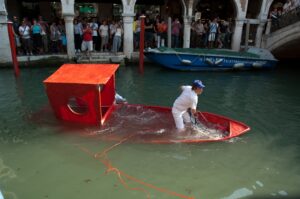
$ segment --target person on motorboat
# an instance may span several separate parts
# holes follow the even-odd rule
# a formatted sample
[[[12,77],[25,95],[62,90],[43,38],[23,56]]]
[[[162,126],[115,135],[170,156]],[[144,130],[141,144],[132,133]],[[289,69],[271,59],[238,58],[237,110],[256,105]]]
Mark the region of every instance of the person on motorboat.
[[[201,80],[195,80],[192,84],[192,86],[188,85],[181,86],[182,91],[180,95],[175,101],[172,108],[172,114],[175,122],[176,128],[180,131],[184,131],[185,129],[185,123],[189,123],[191,122],[191,118],[188,112],[188,109],[190,109],[192,114],[195,115],[197,111],[196,112],[196,108],[198,103],[198,95],[199,95],[203,92],[203,88],[205,87]]]

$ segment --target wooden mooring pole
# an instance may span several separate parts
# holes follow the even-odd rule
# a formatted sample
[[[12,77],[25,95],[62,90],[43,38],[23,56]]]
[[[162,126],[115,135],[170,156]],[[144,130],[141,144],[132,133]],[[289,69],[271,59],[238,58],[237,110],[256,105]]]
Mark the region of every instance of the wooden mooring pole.
[[[8,32],[10,44],[11,53],[13,66],[14,68],[14,73],[17,78],[20,74],[19,66],[17,58],[16,49],[14,33],[13,29],[12,22],[8,22],[7,25]]]
[[[143,15],[141,16],[140,17],[140,36],[139,47],[140,45],[139,54],[139,72],[142,73],[144,72],[144,40],[145,24],[144,25],[145,16]]]

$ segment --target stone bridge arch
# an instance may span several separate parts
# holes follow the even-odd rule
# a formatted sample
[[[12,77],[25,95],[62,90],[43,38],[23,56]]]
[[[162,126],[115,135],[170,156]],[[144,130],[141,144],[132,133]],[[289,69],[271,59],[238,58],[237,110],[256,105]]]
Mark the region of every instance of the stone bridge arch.
[[[267,35],[264,35],[263,38],[262,47],[267,49],[280,56],[281,53],[278,52],[285,52],[283,53],[290,56],[288,57],[291,57],[291,53],[293,54],[298,53],[299,55],[300,38],[300,21],[280,29]]]

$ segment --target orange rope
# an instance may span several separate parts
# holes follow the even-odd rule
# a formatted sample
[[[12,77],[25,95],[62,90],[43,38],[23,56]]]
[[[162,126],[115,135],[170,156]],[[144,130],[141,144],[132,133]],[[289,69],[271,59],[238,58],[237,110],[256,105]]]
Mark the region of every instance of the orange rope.
[[[106,149],[102,152],[101,153],[97,153],[94,155],[86,148],[79,146],[82,150],[91,156],[92,156],[101,161],[106,167],[107,168],[105,173],[114,172],[116,173],[121,184],[127,189],[136,191],[140,191],[144,192],[147,196],[147,199],[150,199],[150,195],[148,191],[142,188],[129,187],[125,181],[122,177],[122,172],[118,169],[114,167],[108,159],[99,159],[104,156],[106,157],[106,153],[110,150],[117,146],[128,139],[129,138],[121,140],[119,143],[118,143]]]
[[[101,152],[95,154],[94,157],[97,159],[99,159],[103,157],[104,156],[106,156],[107,152],[108,152],[119,145],[126,141],[130,138],[134,136],[134,134],[130,135],[124,138],[117,143],[109,147]]]
[[[149,183],[147,183],[127,174],[118,169],[112,165],[110,160],[107,157],[107,153],[111,150],[124,142],[125,142],[134,135],[129,135],[131,136],[126,137],[117,143],[105,149],[101,152],[94,154],[86,148],[81,146],[78,146],[80,149],[89,155],[92,156],[102,162],[106,167],[106,174],[110,172],[112,172],[116,173],[120,182],[125,188],[130,190],[141,191],[145,193],[147,197],[147,199],[150,199],[150,195],[148,191],[142,188],[136,187],[132,187],[128,186],[128,185],[122,177],[123,176],[130,180],[150,188],[169,195],[176,196],[183,199],[195,199],[194,197],[190,197],[182,194],[162,188],[161,188]]]

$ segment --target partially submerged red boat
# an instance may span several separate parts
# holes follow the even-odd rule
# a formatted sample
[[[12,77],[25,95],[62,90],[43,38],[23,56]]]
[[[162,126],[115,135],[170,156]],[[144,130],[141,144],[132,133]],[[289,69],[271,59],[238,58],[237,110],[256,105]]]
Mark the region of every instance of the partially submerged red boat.
[[[224,141],[241,135],[250,130],[250,127],[243,123],[223,116],[207,112],[198,113],[198,123],[190,125],[186,131],[180,132],[176,130],[170,107],[152,106],[125,104],[120,105],[115,105],[112,113],[110,116],[109,120],[98,129],[89,133],[103,140],[118,141],[125,139],[130,142],[159,144],[178,143],[190,143],[209,142]]]
[[[126,104],[115,104],[115,72],[120,65],[114,64],[65,64],[44,81],[48,97],[51,105],[57,118],[70,122],[83,123],[97,126],[96,130],[91,130],[87,134],[95,136],[103,140],[111,140],[116,141],[123,140],[136,142],[161,144],[166,143],[187,143],[210,142],[227,140],[241,135],[250,130],[250,127],[241,122],[216,114],[205,112],[197,114],[199,123],[195,123],[182,132],[176,130],[170,107],[151,106]]]

